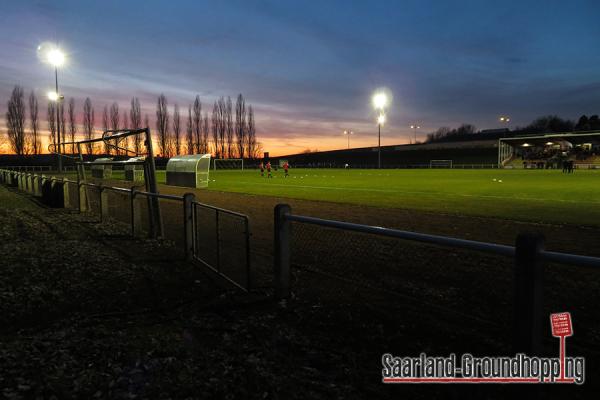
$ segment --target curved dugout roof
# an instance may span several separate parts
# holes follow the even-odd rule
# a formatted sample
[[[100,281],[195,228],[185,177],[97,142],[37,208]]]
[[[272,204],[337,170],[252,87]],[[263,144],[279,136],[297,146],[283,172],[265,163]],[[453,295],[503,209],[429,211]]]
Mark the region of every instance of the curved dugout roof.
[[[169,172],[185,172],[192,173],[201,172],[199,169],[200,162],[204,159],[210,159],[210,154],[197,154],[193,155],[181,155],[170,158],[165,169]]]

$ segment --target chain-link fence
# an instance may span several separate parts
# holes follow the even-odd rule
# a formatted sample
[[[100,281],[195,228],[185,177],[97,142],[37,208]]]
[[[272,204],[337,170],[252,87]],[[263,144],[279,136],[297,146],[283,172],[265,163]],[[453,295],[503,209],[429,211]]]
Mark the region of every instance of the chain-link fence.
[[[225,278],[238,287],[249,290],[251,285],[249,235],[249,222],[247,216],[200,203],[193,202],[194,226],[194,257],[218,274]]]
[[[470,250],[450,249],[402,240],[296,222],[291,223],[290,256],[293,296],[298,300],[355,314],[355,319],[368,314],[372,318],[378,316],[386,331],[392,331],[404,325],[408,317],[428,322],[432,328],[458,332],[476,327],[505,343],[510,342],[513,307],[512,286],[512,271],[510,259],[494,255],[478,254]]]
[[[454,340],[465,351],[480,349],[505,353],[513,350],[548,354],[555,351],[555,343],[545,322],[551,313],[570,311],[577,320],[583,334],[573,341],[573,347],[600,360],[600,312],[589,305],[600,301],[597,282],[600,275],[600,259],[591,257],[545,251],[543,237],[535,234],[519,234],[515,247],[327,220],[292,214],[288,205],[278,205],[275,214],[275,290],[280,298],[293,298],[301,303],[330,310],[337,317],[359,323],[386,340],[402,331],[412,330],[429,339],[439,336],[437,343]]]

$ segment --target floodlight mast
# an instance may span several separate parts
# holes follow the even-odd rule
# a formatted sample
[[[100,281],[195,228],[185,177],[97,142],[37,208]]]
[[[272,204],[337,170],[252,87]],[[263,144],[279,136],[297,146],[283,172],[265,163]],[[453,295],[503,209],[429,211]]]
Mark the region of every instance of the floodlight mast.
[[[388,104],[388,96],[383,90],[374,94],[372,98],[372,102],[375,109],[379,111],[379,115],[377,119],[378,129],[378,169],[381,169],[381,127],[385,122],[385,108]]]
[[[49,92],[49,99],[52,101],[56,101],[56,116],[57,138],[57,142],[58,172],[62,172],[62,156],[61,147],[61,125],[60,114],[61,102],[64,97],[60,95],[58,84],[58,67],[64,64],[65,58],[64,53],[58,48],[54,48],[47,53],[47,61],[54,66],[55,74],[55,92],[51,95]]]
[[[417,144],[417,130],[421,128],[419,125],[414,125],[414,124],[409,127],[412,129],[413,129],[414,137],[414,144]]]
[[[344,134],[345,136],[346,134],[348,143],[347,144],[347,148],[350,149],[350,135],[353,135],[354,133],[353,131],[349,130],[344,130]]]

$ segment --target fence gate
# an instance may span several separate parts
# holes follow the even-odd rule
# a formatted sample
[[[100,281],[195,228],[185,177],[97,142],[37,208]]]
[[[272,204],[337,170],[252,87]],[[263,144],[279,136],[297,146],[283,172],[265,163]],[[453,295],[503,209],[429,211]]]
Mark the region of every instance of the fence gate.
[[[192,205],[193,227],[193,258],[221,277],[238,288],[249,292],[251,285],[249,218],[246,215],[193,201]]]

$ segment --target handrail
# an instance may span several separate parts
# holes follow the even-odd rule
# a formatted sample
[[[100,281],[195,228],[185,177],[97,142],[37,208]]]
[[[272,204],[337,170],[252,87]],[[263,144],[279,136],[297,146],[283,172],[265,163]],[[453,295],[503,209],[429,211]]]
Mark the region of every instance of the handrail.
[[[510,257],[515,257],[515,247],[513,246],[490,243],[456,238],[438,235],[426,234],[367,225],[330,220],[313,217],[296,215],[286,213],[283,217],[287,220],[352,231],[427,243],[450,247],[455,247],[473,250]],[[540,251],[539,256],[546,261],[584,267],[600,267],[600,258],[573,254],[545,251]]]
[[[141,195],[151,197],[155,197],[161,199],[174,200],[178,201],[182,201],[185,199],[181,196],[171,195],[157,193],[153,193],[144,191],[136,191],[138,190],[134,191],[133,192],[134,195]],[[131,190],[127,190],[128,192]]]
[[[451,247],[457,247],[471,249],[510,257],[515,255],[515,249],[511,246],[468,240],[436,235],[432,235],[386,228],[382,227],[365,225],[317,218],[313,217],[285,214],[287,220],[312,224],[322,226],[378,235],[428,243],[441,245]]]
[[[248,220],[248,216],[244,214],[233,211],[210,205],[198,202],[194,202],[191,204],[195,205],[221,212],[223,213],[232,215],[240,217]]]
[[[117,161],[95,162],[96,161],[89,162],[91,161],[83,162],[77,162],[74,164],[83,165],[99,166],[104,165],[144,165],[146,161],[130,161],[124,160],[122,161]]]

